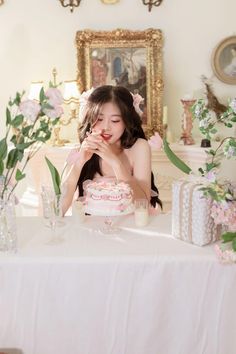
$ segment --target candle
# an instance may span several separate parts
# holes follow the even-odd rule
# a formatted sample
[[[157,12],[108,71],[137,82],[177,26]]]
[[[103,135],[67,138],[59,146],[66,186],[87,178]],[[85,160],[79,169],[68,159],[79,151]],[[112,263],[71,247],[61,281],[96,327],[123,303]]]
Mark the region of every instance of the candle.
[[[168,110],[167,106],[164,106],[163,109],[163,125],[167,125],[168,123]]]
[[[167,130],[166,137],[166,141],[167,139],[168,143],[173,143],[174,142],[174,138],[172,132],[169,130]]]

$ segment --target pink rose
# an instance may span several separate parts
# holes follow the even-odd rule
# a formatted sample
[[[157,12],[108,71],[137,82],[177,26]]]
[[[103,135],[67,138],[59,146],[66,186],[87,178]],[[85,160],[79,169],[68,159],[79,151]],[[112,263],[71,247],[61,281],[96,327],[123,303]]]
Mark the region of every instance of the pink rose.
[[[149,140],[148,141],[149,145],[153,148],[159,150],[161,149],[163,144],[163,140],[162,139],[158,133],[159,132],[155,132],[155,135],[151,136]]]
[[[45,92],[45,94],[48,99],[48,103],[52,106],[54,107],[62,104],[63,102],[63,98],[61,92],[56,88],[52,88],[54,87],[50,88]]]
[[[141,95],[137,94],[133,94],[131,93],[133,97],[133,105],[137,113],[141,116],[142,116],[143,112],[140,108],[140,104],[144,101],[144,99]]]
[[[27,119],[33,122],[37,119],[39,113],[41,108],[39,104],[39,103],[35,102],[37,101],[31,100],[25,100],[21,102],[19,107],[20,111],[25,117]]]
[[[54,119],[59,118],[63,113],[64,112],[62,107],[60,106],[54,106],[54,108],[52,109],[44,109],[43,111],[49,118]]]

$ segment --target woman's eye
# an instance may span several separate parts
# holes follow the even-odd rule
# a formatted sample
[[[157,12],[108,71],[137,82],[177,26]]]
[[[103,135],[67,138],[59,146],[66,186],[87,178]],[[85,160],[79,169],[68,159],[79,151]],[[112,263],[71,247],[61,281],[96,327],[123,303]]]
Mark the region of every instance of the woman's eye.
[[[112,123],[119,123],[121,121],[119,120],[112,120]]]
[[[103,118],[98,118],[97,121],[103,121]]]

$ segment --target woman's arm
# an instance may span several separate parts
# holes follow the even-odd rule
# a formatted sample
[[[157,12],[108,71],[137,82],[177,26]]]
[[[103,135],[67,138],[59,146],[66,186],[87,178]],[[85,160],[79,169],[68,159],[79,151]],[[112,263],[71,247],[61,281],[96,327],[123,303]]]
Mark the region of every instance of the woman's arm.
[[[136,142],[130,149],[130,153],[133,163],[133,175],[131,175],[131,171],[125,166],[119,157],[119,154],[116,154],[108,143],[104,142],[98,145],[98,150],[93,152],[97,154],[109,164],[112,168],[117,179],[129,183],[134,193],[134,199],[142,198],[146,198],[150,201],[151,189],[151,151],[148,142],[144,139],[139,138]]]

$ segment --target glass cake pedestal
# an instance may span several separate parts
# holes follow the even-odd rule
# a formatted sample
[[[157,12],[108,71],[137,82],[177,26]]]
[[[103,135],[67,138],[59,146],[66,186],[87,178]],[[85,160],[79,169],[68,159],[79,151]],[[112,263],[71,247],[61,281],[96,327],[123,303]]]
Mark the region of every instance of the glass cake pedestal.
[[[90,209],[85,207],[85,212],[91,215],[95,216],[99,216],[103,217],[103,223],[101,227],[99,227],[98,231],[103,234],[108,235],[115,235],[119,233],[120,232],[120,228],[116,224],[116,222],[117,218],[123,216],[131,214],[134,212],[134,205],[132,205],[132,206],[121,212],[115,213],[108,215],[101,210],[99,211],[90,210]]]

